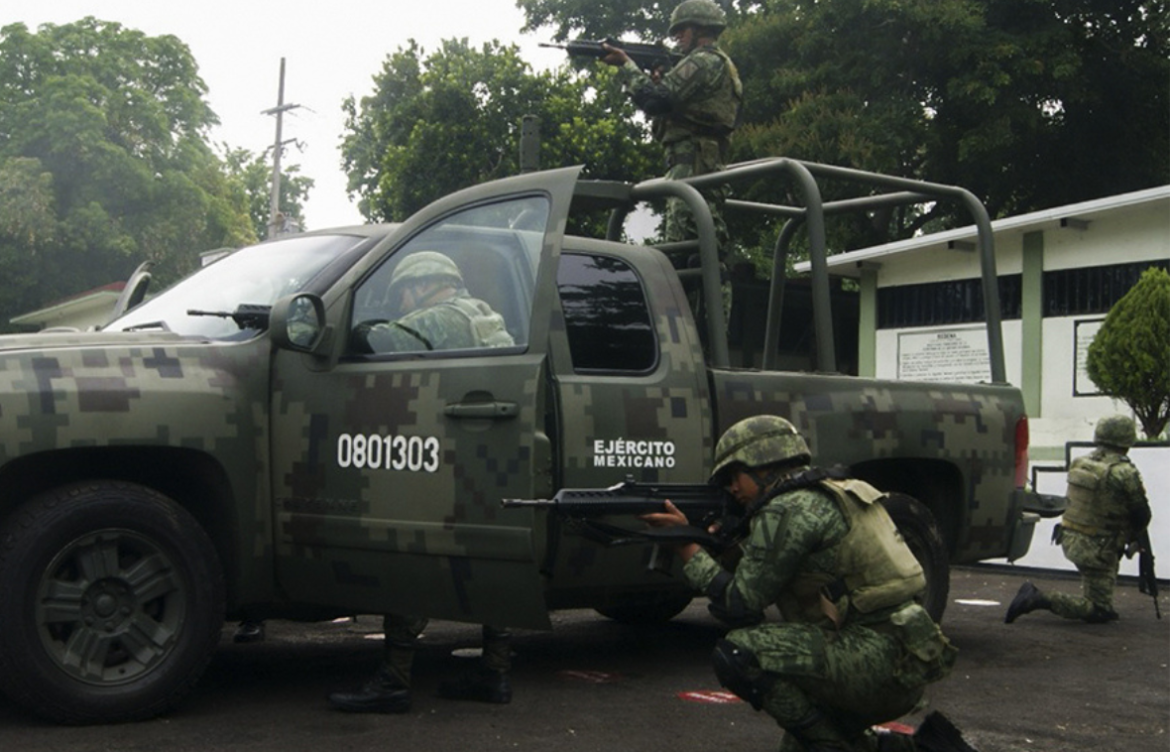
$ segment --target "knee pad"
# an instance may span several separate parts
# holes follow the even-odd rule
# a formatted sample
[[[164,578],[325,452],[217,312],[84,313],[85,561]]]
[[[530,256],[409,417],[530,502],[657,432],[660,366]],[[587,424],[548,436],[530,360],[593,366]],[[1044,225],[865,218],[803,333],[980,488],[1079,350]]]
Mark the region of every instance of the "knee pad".
[[[756,656],[751,652],[725,639],[719,639],[713,652],[712,659],[715,673],[722,686],[751,704],[754,709],[760,710],[765,696],[775,682],[775,676],[769,674],[762,669]]]

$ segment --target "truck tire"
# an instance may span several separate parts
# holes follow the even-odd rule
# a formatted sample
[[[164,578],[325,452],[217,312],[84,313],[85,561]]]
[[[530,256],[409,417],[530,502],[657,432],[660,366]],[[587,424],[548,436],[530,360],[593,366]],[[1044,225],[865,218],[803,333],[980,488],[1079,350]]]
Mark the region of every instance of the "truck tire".
[[[59,487],[30,501],[6,519],[0,532],[0,688],[9,698],[37,715],[66,724],[121,722],[149,718],[174,706],[197,683],[218,642],[223,622],[224,580],[214,546],[196,519],[173,501],[145,487],[123,482],[95,481]]]
[[[622,624],[635,625],[653,625],[666,623],[685,609],[694,598],[690,593],[675,593],[669,594],[631,597],[619,603],[596,609],[599,614]]]
[[[892,493],[882,502],[909,547],[922,567],[926,581],[926,587],[920,603],[936,622],[940,623],[948,602],[949,588],[949,554],[934,517],[927,507],[917,500],[904,494]]]

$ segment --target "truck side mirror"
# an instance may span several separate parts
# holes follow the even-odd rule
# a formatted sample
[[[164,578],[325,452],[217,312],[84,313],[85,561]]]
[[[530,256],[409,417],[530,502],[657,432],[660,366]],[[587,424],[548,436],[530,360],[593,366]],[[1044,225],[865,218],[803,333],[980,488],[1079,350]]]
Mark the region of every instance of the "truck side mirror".
[[[325,323],[325,310],[323,301],[318,295],[303,292],[280,299],[273,304],[269,316],[269,333],[275,347],[308,353],[319,351],[331,330]]]

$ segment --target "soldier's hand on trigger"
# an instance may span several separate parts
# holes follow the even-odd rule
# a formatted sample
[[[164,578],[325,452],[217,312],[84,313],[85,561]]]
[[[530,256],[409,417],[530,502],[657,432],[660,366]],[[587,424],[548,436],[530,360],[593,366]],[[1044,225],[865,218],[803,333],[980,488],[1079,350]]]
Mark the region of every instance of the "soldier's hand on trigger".
[[[689,524],[689,522],[684,514],[669,500],[664,500],[664,512],[649,513],[637,516],[639,519],[647,523],[653,527],[661,527],[684,526]]]
[[[602,47],[608,51],[606,55],[600,59],[605,63],[619,68],[631,60],[626,52],[603,41]]]

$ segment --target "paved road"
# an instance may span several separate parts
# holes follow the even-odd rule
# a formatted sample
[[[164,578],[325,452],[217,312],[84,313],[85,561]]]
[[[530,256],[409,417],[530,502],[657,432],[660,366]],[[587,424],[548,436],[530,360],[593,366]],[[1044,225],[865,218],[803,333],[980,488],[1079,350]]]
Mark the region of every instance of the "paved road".
[[[646,629],[627,628],[585,611],[557,614],[554,632],[521,632],[516,640],[515,700],[507,707],[443,701],[433,695],[440,678],[459,667],[464,652],[478,641],[478,628],[441,622],[428,629],[418,663],[415,708],[406,716],[355,716],[330,711],[323,697],[330,690],[360,683],[377,663],[379,619],[363,616],[354,624],[270,622],[267,641],[252,645],[231,644],[232,625],[225,625],[225,641],[197,690],[176,712],[148,722],[108,727],[65,728],[49,726],[0,700],[0,750],[70,752],[224,750],[299,752],[330,750],[499,750],[728,752],[775,749],[780,733],[768,717],[739,702],[723,704],[684,699],[680,694],[718,691],[706,657],[720,629],[698,602],[668,625]],[[1170,617],[1155,621],[1151,601],[1130,584],[1119,589],[1120,622],[1098,626],[1067,622],[1045,613],[1030,615],[1009,626],[1002,623],[1003,609],[1025,577],[1013,570],[966,568],[954,571],[945,629],[962,651],[955,674],[929,691],[931,705],[952,717],[981,752],[1166,752],[1170,747]],[[1076,590],[1076,580],[1049,576],[1035,579],[1046,587]],[[920,712],[901,720],[913,726],[923,717]]]

